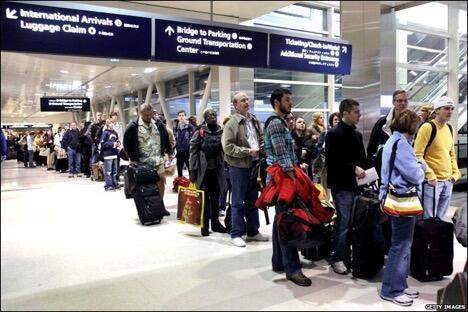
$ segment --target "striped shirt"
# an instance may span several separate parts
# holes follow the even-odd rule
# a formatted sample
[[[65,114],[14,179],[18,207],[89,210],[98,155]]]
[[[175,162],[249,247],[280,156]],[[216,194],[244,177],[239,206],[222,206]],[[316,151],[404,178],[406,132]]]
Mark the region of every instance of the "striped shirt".
[[[297,163],[297,157],[295,153],[295,142],[289,130],[285,125],[287,123],[275,118],[270,122],[265,130],[265,150],[267,157],[267,164],[270,165],[275,163],[279,163],[283,170],[285,172],[293,170],[293,165]],[[285,120],[275,112],[271,115],[275,115]]]

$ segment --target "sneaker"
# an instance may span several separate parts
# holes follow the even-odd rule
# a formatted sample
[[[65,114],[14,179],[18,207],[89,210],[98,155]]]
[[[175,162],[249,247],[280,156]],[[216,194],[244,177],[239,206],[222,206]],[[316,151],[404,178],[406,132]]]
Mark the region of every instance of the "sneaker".
[[[343,275],[348,274],[348,271],[343,261],[339,261],[331,264],[332,267],[334,272],[338,274],[342,274]]]
[[[236,246],[239,247],[245,247],[246,245],[244,240],[240,237],[234,237],[236,238],[231,238],[231,243]]]
[[[408,306],[412,305],[413,302],[414,301],[410,298],[405,294],[404,294],[391,298],[393,297],[386,297],[382,295],[380,295],[382,299],[393,302],[394,303],[403,306]]]
[[[307,287],[311,286],[312,282],[309,278],[306,277],[302,272],[298,272],[291,275],[286,274],[286,278],[289,280],[290,280],[295,283],[295,284],[300,286]]]
[[[265,242],[269,240],[269,238],[268,237],[263,235],[260,233],[259,233],[254,236],[247,236],[245,241],[247,242],[254,241],[258,241]]]
[[[408,297],[414,299],[419,297],[419,293],[418,291],[413,289],[408,288],[404,290],[404,294]]]

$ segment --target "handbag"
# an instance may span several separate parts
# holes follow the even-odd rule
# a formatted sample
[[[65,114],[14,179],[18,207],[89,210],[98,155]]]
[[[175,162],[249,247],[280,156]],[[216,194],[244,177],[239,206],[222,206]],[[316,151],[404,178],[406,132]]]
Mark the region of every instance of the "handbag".
[[[58,148],[57,153],[57,159],[62,159],[67,158],[67,154],[65,150],[66,149],[60,148]]]
[[[39,156],[43,156],[48,157],[50,153],[50,149],[48,148],[46,148],[42,147],[41,149],[40,147]]]
[[[204,205],[205,207],[204,191],[196,188],[192,184],[188,187],[179,186],[178,202],[177,211],[177,219],[179,222],[194,225],[198,227],[203,227]]]
[[[419,215],[423,213],[423,208],[417,193],[416,187],[411,187],[407,192],[403,194],[399,194],[395,191],[393,186],[390,181],[393,169],[396,156],[397,147],[399,140],[396,140],[392,147],[392,152],[390,162],[389,175],[388,182],[386,188],[386,192],[383,201],[382,210],[388,215],[397,217],[402,216],[415,216]]]

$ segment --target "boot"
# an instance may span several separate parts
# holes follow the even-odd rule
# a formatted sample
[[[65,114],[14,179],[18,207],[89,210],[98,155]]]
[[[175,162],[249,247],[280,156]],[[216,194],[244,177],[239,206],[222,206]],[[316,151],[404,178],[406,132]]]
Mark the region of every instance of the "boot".
[[[213,232],[223,233],[227,233],[227,231],[225,227],[219,222],[219,206],[213,203],[210,208],[211,212],[210,216],[211,220],[211,228]]]

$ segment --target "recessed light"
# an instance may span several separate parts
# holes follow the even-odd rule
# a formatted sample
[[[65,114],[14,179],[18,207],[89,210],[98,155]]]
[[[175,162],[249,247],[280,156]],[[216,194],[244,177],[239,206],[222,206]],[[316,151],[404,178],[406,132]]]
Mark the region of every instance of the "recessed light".
[[[121,60],[116,58],[112,58],[111,57],[110,62],[115,63],[119,63],[120,61]]]
[[[64,74],[68,74],[69,72],[66,70],[60,70],[60,72]]]
[[[106,88],[111,88],[113,86],[108,85],[106,86],[104,87]]]
[[[149,68],[145,68],[144,73],[150,73],[158,69],[154,67],[147,67]]]
[[[131,76],[138,76],[140,74],[136,73],[131,73]]]

